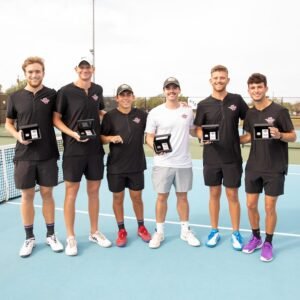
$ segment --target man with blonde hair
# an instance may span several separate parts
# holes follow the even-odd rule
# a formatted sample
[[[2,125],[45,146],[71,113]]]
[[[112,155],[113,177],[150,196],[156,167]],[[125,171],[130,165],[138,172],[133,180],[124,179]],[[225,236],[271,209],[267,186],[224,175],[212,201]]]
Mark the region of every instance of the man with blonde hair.
[[[232,245],[235,250],[242,250],[243,240],[239,231],[240,221],[240,205],[238,197],[238,189],[241,185],[242,165],[242,159],[240,147],[238,126],[239,124],[239,119],[244,119],[248,109],[247,105],[241,96],[237,94],[228,93],[226,88],[230,80],[228,76],[228,71],[226,66],[218,65],[212,68],[211,73],[210,83],[212,87],[212,94],[198,104],[194,123],[197,127],[197,134],[200,139],[203,139],[203,125],[215,125],[219,126],[219,137],[218,141],[208,141],[204,142],[203,164],[203,172],[205,185],[209,186],[210,197],[209,200],[209,209],[211,225],[212,228],[206,243],[207,247],[215,247],[220,240],[220,236],[218,228],[219,220],[220,200],[222,189],[222,184],[224,185],[228,202],[233,232],[231,237]]]
[[[57,185],[58,179],[58,175],[57,160],[59,156],[54,129],[52,123],[52,117],[56,98],[56,94],[55,90],[45,87],[42,82],[45,74],[44,62],[42,58],[38,57],[29,57],[24,62],[22,66],[26,80],[26,84],[25,88],[16,92],[9,97],[8,104],[5,128],[17,139],[14,161],[15,165],[14,176],[16,188],[21,189],[22,193],[21,204],[21,213],[26,235],[26,239],[19,253],[21,257],[26,257],[30,256],[35,245],[35,237],[33,233],[34,213],[35,215],[33,202],[35,194],[35,187],[37,183],[40,187],[40,192],[43,202],[43,213],[47,228],[47,232],[46,243],[51,247],[54,252],[60,252],[64,248],[57,238],[54,231],[55,205],[52,192],[53,186]],[[29,129],[31,125],[36,129],[32,129],[28,138],[25,129],[26,125]],[[41,139],[33,139],[36,137],[41,137]]]

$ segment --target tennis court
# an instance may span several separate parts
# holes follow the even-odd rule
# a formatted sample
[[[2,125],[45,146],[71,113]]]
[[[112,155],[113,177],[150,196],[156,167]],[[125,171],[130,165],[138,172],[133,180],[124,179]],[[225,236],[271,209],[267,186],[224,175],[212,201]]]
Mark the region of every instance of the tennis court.
[[[129,198],[125,199],[125,223],[129,238],[129,244],[124,248],[113,247],[106,250],[88,241],[89,225],[85,185],[83,181],[77,201],[76,229],[79,253],[78,257],[68,257],[63,253],[53,253],[45,243],[45,227],[41,210],[41,199],[38,193],[35,202],[36,206],[35,231],[37,246],[30,258],[22,259],[17,255],[24,238],[19,210],[21,202],[19,198],[6,202],[0,206],[1,255],[0,260],[0,299],[81,299],[85,298],[104,299],[242,299],[264,298],[269,299],[298,298],[298,283],[300,276],[300,229],[297,187],[300,177],[300,165],[291,165],[286,180],[286,193],[278,200],[278,218],[277,233],[274,237],[275,259],[270,263],[264,263],[260,261],[258,252],[249,255],[233,250],[230,243],[230,222],[226,200],[223,194],[220,216],[220,230],[222,237],[220,245],[213,249],[208,248],[204,245],[209,229],[208,202],[208,190],[203,184],[201,160],[194,160],[194,186],[189,195],[190,205],[190,221],[192,229],[201,240],[202,244],[199,248],[192,248],[179,239],[180,228],[176,211],[174,192],[170,195],[165,233],[166,238],[160,249],[153,250],[148,248],[147,244],[138,239],[136,233],[137,226]],[[100,228],[113,242],[116,237],[117,229],[112,210],[112,198],[107,188],[107,181],[103,180],[101,190]],[[155,226],[155,194],[152,189],[151,176],[152,158],[147,158],[148,168],[145,178],[146,184],[144,196],[146,227],[153,233]],[[61,240],[65,239],[63,212],[64,185],[60,184],[54,191],[56,202],[56,231]],[[242,209],[241,223],[242,233],[246,239],[250,234],[245,202],[244,186],[239,190]],[[263,213],[260,227],[264,228]]]

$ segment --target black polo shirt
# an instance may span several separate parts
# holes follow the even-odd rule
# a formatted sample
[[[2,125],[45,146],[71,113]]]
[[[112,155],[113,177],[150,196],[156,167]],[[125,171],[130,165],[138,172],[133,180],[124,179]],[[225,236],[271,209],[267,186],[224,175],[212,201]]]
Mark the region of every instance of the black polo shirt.
[[[254,140],[253,136],[254,124],[267,123],[279,129],[280,132],[291,132],[294,128],[288,110],[273,101],[270,105],[261,111],[256,109],[255,107],[251,108],[247,113],[244,123],[244,130],[251,133],[251,147],[249,157],[246,166],[246,170],[249,170],[263,172],[277,172],[287,174],[288,166],[288,143],[276,139],[264,140]]]
[[[198,103],[194,125],[201,127],[202,125],[219,124],[219,141],[214,143],[205,145],[203,155],[203,164],[216,164],[242,162],[241,152],[239,138],[239,133],[238,129],[239,119],[244,119],[248,108],[248,106],[240,95],[236,94],[228,93],[223,101],[216,99],[211,96]]]
[[[109,145],[110,151],[107,162],[107,172],[111,174],[117,174],[141,172],[146,169],[146,161],[143,147],[144,139],[144,132],[146,124],[147,115],[144,111],[134,108],[127,114],[124,114],[117,109],[113,109],[104,116],[101,127],[101,134],[106,136],[115,135],[120,135],[123,140],[123,144],[116,144],[110,143]]]
[[[7,109],[7,118],[16,120],[16,127],[18,131],[20,126],[29,125],[34,123],[38,124],[41,131],[42,139],[33,141],[28,145],[23,145],[17,141],[15,151],[15,155],[14,160],[46,160],[59,157],[55,134],[52,121],[52,117],[55,105],[56,95],[56,90],[44,87],[35,94],[27,90],[23,89],[16,92],[9,97]]]
[[[100,140],[100,126],[99,111],[104,109],[103,94],[103,90],[101,86],[91,82],[91,86],[88,90],[88,96],[84,90],[84,89],[77,87],[73,82],[61,88],[58,92],[56,104],[56,111],[62,115],[62,120],[67,127],[74,131],[77,131],[77,120],[94,119],[95,131],[97,135],[96,139],[91,139],[87,142],[78,142],[73,138],[63,133],[62,134],[64,145],[64,156],[78,156],[87,155],[104,154],[103,146]]]

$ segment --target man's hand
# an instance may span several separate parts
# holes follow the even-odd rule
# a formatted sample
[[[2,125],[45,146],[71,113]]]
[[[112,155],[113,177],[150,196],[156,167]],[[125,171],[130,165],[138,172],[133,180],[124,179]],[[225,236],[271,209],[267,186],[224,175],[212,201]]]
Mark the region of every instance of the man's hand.
[[[22,130],[20,130],[18,131],[18,135],[17,139],[19,142],[20,143],[24,145],[28,145],[33,142],[31,141],[27,141],[23,140],[22,134]]]

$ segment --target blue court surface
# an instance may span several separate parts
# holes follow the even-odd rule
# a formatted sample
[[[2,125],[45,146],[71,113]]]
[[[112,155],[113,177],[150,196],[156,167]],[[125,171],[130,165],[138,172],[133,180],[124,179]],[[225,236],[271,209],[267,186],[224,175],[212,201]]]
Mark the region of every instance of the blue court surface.
[[[155,250],[151,249],[136,236],[137,225],[129,198],[125,200],[126,227],[129,235],[129,244],[124,248],[117,248],[114,243],[112,248],[104,249],[88,241],[89,223],[84,180],[77,201],[76,230],[79,253],[78,257],[68,257],[63,253],[53,253],[45,243],[45,234],[46,230],[41,211],[41,199],[38,193],[35,201],[36,207],[35,230],[37,245],[31,257],[24,259],[19,257],[18,253],[24,238],[20,213],[20,198],[0,205],[0,231],[1,235],[0,276],[0,299],[168,299],[299,299],[300,257],[299,184],[300,180],[300,166],[291,165],[286,180],[286,194],[278,199],[278,218],[277,233],[274,237],[275,259],[269,263],[260,262],[260,251],[248,255],[232,249],[230,241],[231,232],[227,201],[223,192],[220,216],[220,230],[222,237],[220,244],[211,250],[204,245],[209,231],[208,198],[208,189],[203,185],[202,168],[202,161],[194,160],[194,188],[189,194],[191,227],[203,244],[197,248],[189,246],[179,238],[180,227],[176,210],[174,191],[170,194],[166,228],[165,229],[166,238],[161,247]],[[111,240],[115,241],[117,228],[112,209],[112,198],[107,188],[106,180],[103,180],[101,188],[100,230]],[[144,197],[146,226],[152,233],[155,228],[155,195],[151,182],[151,168],[152,160],[148,158],[148,167]],[[65,232],[63,214],[64,183],[55,188],[56,207],[56,231],[61,241],[65,241]],[[239,190],[242,209],[241,230],[246,240],[250,234],[245,201],[244,186]],[[264,228],[263,198],[261,195],[261,228]]]

